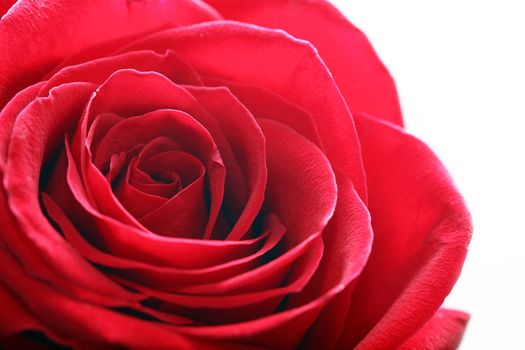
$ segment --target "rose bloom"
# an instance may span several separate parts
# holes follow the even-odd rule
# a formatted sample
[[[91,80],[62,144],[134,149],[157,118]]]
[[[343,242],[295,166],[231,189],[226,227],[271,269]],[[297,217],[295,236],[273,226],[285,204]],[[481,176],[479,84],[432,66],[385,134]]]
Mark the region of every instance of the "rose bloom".
[[[302,0],[144,0],[21,0],[0,3],[0,343],[7,348],[42,347],[170,349],[450,349],[458,346],[469,315],[439,308],[460,274],[471,233],[470,218],[462,200],[441,163],[425,144],[404,131],[395,85],[364,35],[326,1]]]

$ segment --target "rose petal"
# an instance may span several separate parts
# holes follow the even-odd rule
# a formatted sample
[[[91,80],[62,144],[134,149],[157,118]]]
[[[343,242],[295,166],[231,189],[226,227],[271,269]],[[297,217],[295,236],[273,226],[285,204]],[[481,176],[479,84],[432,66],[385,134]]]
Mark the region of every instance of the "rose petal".
[[[0,314],[0,339],[4,337],[12,335],[23,330],[36,329],[40,328],[40,322],[32,316],[7,288],[0,282],[0,300],[2,307],[2,311]],[[0,249],[6,249],[1,247],[0,247]]]
[[[234,156],[241,169],[247,192],[246,198],[233,197],[233,195],[242,193],[241,182],[234,178],[229,179],[225,190],[225,194],[232,194],[232,198],[228,197],[223,210],[228,210],[231,219],[235,221],[234,226],[227,236],[226,240],[238,240],[247,235],[254,220],[259,212],[264,199],[264,193],[267,180],[265,140],[264,136],[252,115],[226,88],[186,87],[199,102],[217,121],[232,150]],[[241,204],[245,204],[243,208],[239,208]]]
[[[150,265],[133,260],[128,260],[107,254],[90,245],[82,236],[64,214],[58,205],[48,196],[44,194],[43,200],[50,217],[59,225],[67,239],[76,249],[93,262],[106,267],[115,274],[122,276],[138,283],[163,290],[177,290],[177,287],[221,280],[238,275],[243,272],[251,270],[262,256],[277,245],[286,231],[275,215],[270,215],[269,220],[264,226],[267,231],[251,241],[244,248],[246,256],[207,268],[199,269],[180,269]],[[259,250],[254,249],[262,242],[264,243]]]
[[[246,282],[252,284],[245,288],[241,283],[235,285],[238,289],[224,293],[225,288],[217,289],[213,295],[183,294],[169,293],[149,288],[120,278],[115,279],[123,284],[160,300],[193,309],[188,313],[191,317],[209,324],[220,324],[252,320],[270,314],[275,311],[286,295],[299,292],[311,278],[323,253],[323,246],[321,240],[315,240],[304,254],[298,258],[295,264],[287,271],[286,282],[281,287],[274,282],[282,282],[284,275],[271,276],[261,276],[262,281],[257,280]],[[247,275],[253,275],[253,270],[241,276],[246,280]],[[234,277],[226,282],[231,282],[239,280]],[[272,284],[267,285],[269,277]],[[217,287],[223,287],[219,281]],[[211,285],[207,290],[215,288]]]
[[[215,225],[223,199],[224,190],[225,172],[223,165],[222,154],[218,152],[215,140],[221,141],[221,146],[220,152],[227,149],[213,126],[209,128],[210,123],[200,124],[203,120],[208,121],[206,111],[199,106],[197,101],[183,88],[174,84],[165,77],[157,73],[152,72],[144,73],[132,70],[120,70],[111,75],[99,89],[88,105],[81,127],[73,141],[73,150],[78,149],[83,158],[81,170],[85,179],[99,182],[98,187],[102,189],[97,195],[105,194],[105,200],[100,201],[99,205],[108,206],[109,211],[117,214],[120,219],[131,224],[124,211],[119,208],[120,204],[113,198],[111,190],[101,178],[99,171],[94,168],[89,158],[89,152],[85,152],[83,146],[87,131],[98,114],[109,112],[128,117],[142,114],[161,109],[176,109],[180,113],[191,116],[195,128],[200,130],[192,133],[192,135],[201,134],[202,142],[193,143],[178,131],[172,129],[178,137],[176,141],[185,143],[184,147],[192,149],[200,154],[200,158],[206,166],[209,180],[211,202],[210,207],[210,213],[205,232],[206,237]],[[163,136],[148,125],[144,126],[147,122],[142,120],[143,129],[134,129],[128,123],[138,124],[138,122],[129,121],[137,118],[132,118],[122,123],[129,129],[129,137],[126,137],[128,149],[132,146],[129,142],[138,140],[133,139],[133,134],[138,134],[144,139],[145,135],[140,135],[139,130],[146,130],[150,136]],[[108,162],[110,156],[123,150],[121,141],[113,143],[108,141],[109,137],[105,136],[104,141],[109,147],[102,157],[100,149],[94,159],[100,169],[100,161]],[[204,151],[205,145],[212,146],[212,150]],[[119,124],[115,128],[120,130],[124,127]],[[89,151],[90,141],[88,137],[87,143]],[[224,164],[229,168],[230,163]],[[168,130],[160,130],[161,133]],[[226,152],[225,156],[230,155]],[[90,172],[89,176],[86,171]]]
[[[5,190],[9,195],[7,204],[3,187],[0,191],[0,208],[3,231],[2,240],[9,249],[16,251],[19,259],[24,262],[24,268],[45,281],[67,291],[79,299],[89,300],[108,305],[116,305],[132,298],[124,289],[109,280],[84,260],[53,228],[42,213],[38,199],[41,162],[56,148],[57,138],[61,132],[65,133],[69,126],[79,115],[79,108],[93,87],[85,84],[66,84],[51,91],[50,97],[36,99],[27,106],[16,119],[11,137],[3,184]]]
[[[208,213],[205,201],[204,178],[204,170],[203,168],[200,176],[161,206],[139,218],[140,222],[149,229],[156,233],[170,236],[199,238],[204,230],[206,225]]]
[[[159,137],[154,139],[146,145],[136,158],[132,159],[126,172],[118,183],[112,185],[117,187],[115,191],[116,195],[126,209],[135,217],[140,218],[165,204],[169,199],[177,194],[181,190],[181,186],[186,187],[195,181],[204,176],[205,169],[198,159],[186,153],[178,151],[167,151],[176,147],[169,138],[163,137]],[[166,171],[167,169],[178,170],[172,166],[166,167],[164,163],[159,165],[155,160],[160,157],[165,158],[170,156],[172,153],[175,162],[171,165],[178,167],[184,179],[184,183],[176,173],[176,181],[168,183],[159,183],[154,181],[149,174],[142,171],[139,167],[142,161],[152,163],[153,168],[159,166],[159,171]],[[202,222],[204,226],[206,222],[204,218]],[[179,166],[184,165],[182,169]]]
[[[161,108],[173,108],[185,111],[205,126],[217,144],[224,162],[228,170],[226,181],[230,189],[233,183],[236,189],[227,193],[242,195],[245,186],[240,167],[227,140],[224,135],[218,121],[207,113],[191,94],[181,87],[172,83],[165,77],[159,74],[143,73],[133,70],[124,70],[116,72],[102,87],[118,94],[125,90],[129,96],[120,100],[115,100],[112,92],[108,94],[107,102],[102,102],[102,111],[93,114],[86,122],[84,133],[87,133],[87,126],[94,122],[94,118],[100,118],[104,110],[118,110],[124,115],[131,115],[138,112],[146,112]],[[80,75],[84,79],[92,80],[91,69],[85,72],[79,67],[83,72],[72,76]],[[78,137],[73,152],[82,143]],[[260,151],[258,157],[264,160],[264,156]],[[262,171],[256,175],[264,178]],[[260,141],[251,140],[255,144],[260,144]],[[94,66],[92,74],[97,72]],[[100,92],[97,100],[100,102]],[[68,78],[70,74],[64,73]],[[97,138],[93,136],[94,143]],[[259,135],[258,139],[263,138]]]
[[[38,1],[21,0],[0,21],[0,108],[19,90],[41,78],[45,73],[65,57],[98,43],[128,36],[165,26],[186,25],[220,18],[216,12],[204,3],[190,0],[168,1],[157,0],[144,2],[131,1],[116,1],[109,3],[103,0],[90,1],[81,4],[73,0],[61,0],[50,3]]]
[[[335,348],[344,327],[345,320],[348,313],[355,284],[367,261],[372,247],[373,236],[370,221],[370,216],[366,208],[356,193],[350,180],[337,169],[335,171],[338,188],[338,200],[335,213],[323,233],[323,239],[325,246],[325,253],[316,274],[302,293],[289,299],[289,307],[299,305],[330,291],[337,283],[344,288],[324,308],[301,342],[305,349]]]
[[[114,206],[108,206],[109,201],[104,200],[109,196],[114,197],[109,185],[98,169],[103,171],[109,167],[110,156],[129,150],[136,145],[145,144],[158,137],[170,137],[180,144],[181,150],[193,155],[199,159],[205,165],[207,172],[207,181],[210,187],[211,205],[216,211],[216,216],[222,200],[222,189],[224,185],[224,168],[215,144],[208,132],[190,116],[180,111],[160,109],[143,115],[126,119],[117,124],[108,131],[99,146],[97,152],[94,156],[94,166],[89,163],[84,180],[92,192],[97,194],[95,201],[102,213],[122,221],[126,219],[116,211]],[[169,226],[163,227],[162,231],[173,229],[194,228],[189,232],[178,232],[184,236],[196,238],[202,234],[199,227],[208,222],[204,193],[204,179],[201,173],[200,180],[196,179],[194,186],[189,187],[178,196],[169,200],[162,212],[168,210],[173,212],[171,220],[154,223],[153,212],[141,218],[158,229],[169,222]],[[101,186],[104,186],[106,195],[102,196]],[[176,236],[177,232],[172,232],[168,235]],[[178,222],[178,213],[183,221]],[[117,203],[116,197],[110,202]],[[214,221],[212,216],[210,220],[212,226]],[[94,181],[95,177],[99,179],[98,183]]]
[[[32,314],[37,315],[44,326],[43,331],[48,335],[57,334],[62,339],[64,344],[86,348],[99,348],[103,346],[109,346],[131,348],[172,348],[175,343],[179,349],[250,349],[251,347],[226,341],[220,342],[211,342],[182,335],[172,327],[167,326],[159,327],[158,323],[142,320],[91,304],[80,302],[56,291],[48,285],[26,275],[11,255],[0,247],[0,265],[4,267],[3,272],[0,276],[0,283],[8,285],[11,291],[19,297],[24,305]],[[39,297],[34,297],[37,292]]]
[[[323,246],[320,240],[316,239],[319,236],[311,236],[282,255],[270,261],[263,265],[246,272],[218,282],[199,285],[181,289],[186,294],[206,295],[236,293],[245,293],[271,289],[278,287],[279,283],[289,283],[286,293],[301,291],[315,271],[321,259],[323,251]]]
[[[268,185],[264,208],[275,210],[288,229],[284,248],[287,252],[293,250],[293,246],[299,247],[309,240],[316,244],[320,244],[319,238],[328,221],[332,216],[337,196],[334,176],[327,160],[321,151],[313,144],[286,126],[277,122],[268,120],[258,120],[267,140]],[[353,276],[353,273],[330,274],[327,281],[324,281],[322,294],[313,296],[303,304],[294,306],[268,316],[245,322],[211,327],[187,327],[179,330],[198,336],[215,339],[231,338],[233,333],[238,341],[275,348],[292,348],[297,346],[305,332],[328,301],[341,291]],[[271,263],[276,264],[290,253],[284,253],[281,257],[275,259]],[[301,206],[293,205],[300,202]]]
[[[325,248],[327,259],[322,262],[321,273],[312,279],[307,290],[305,304],[299,305],[289,305],[286,310],[272,315],[255,320],[236,324],[201,328],[192,327],[178,328],[182,331],[212,339],[230,339],[235,333],[235,339],[252,344],[274,348],[294,348],[299,345],[308,327],[313,334],[306,335],[304,346],[308,347],[308,341],[313,339],[319,333],[324,335],[319,341],[327,340],[327,344],[333,343],[332,336],[338,336],[339,330],[337,324],[339,315],[344,315],[347,311],[342,309],[342,304],[338,304],[334,298],[345,291],[345,286],[352,286],[351,282],[358,276],[366,260],[371,237],[370,225],[366,208],[360,200],[355,191],[351,187],[351,182],[347,180],[340,183],[341,207],[340,211],[334,214],[334,221],[329,223],[326,230],[335,233],[334,238],[325,243]],[[347,264],[338,269],[334,269],[333,260],[340,261],[340,254],[345,254]],[[340,237],[350,242],[348,246],[339,244]],[[335,329],[326,333],[329,338],[324,337],[325,331],[333,325]],[[332,269],[333,273],[325,273],[326,269]],[[340,250],[341,247],[348,247],[348,250]],[[313,349],[318,343],[313,342]],[[326,305],[332,299],[333,303]],[[320,323],[314,323],[317,318]]]
[[[56,86],[71,82],[89,82],[99,84],[103,83],[115,72],[122,69],[132,69],[144,72],[151,71],[160,73],[175,82],[182,84],[202,85],[201,79],[191,66],[172,51],[169,50],[161,54],[148,50],[141,51],[136,51],[114,56],[105,57],[74,65],[69,65],[59,70],[48,79],[40,92],[40,95],[47,95],[49,90]]]
[[[287,127],[274,121],[264,120],[258,120],[267,141],[267,150],[268,182],[265,203],[265,210],[276,213],[289,231],[284,238],[283,246],[284,254],[276,258],[260,268],[226,281],[210,286],[200,286],[192,289],[190,293],[205,293],[210,290],[221,293],[236,291],[248,291],[258,289],[268,281],[272,284],[290,270],[287,266],[309,249],[332,214],[336,192],[333,174],[330,167],[321,151],[308,141]],[[317,254],[317,257],[306,262],[316,266],[321,257]],[[293,203],[302,203],[301,209],[297,208]]]
[[[161,183],[180,182],[180,186],[184,188],[192,183],[205,173],[205,168],[198,159],[189,153],[175,150],[168,150],[161,152],[158,150],[148,149],[144,148],[144,151],[139,158],[138,166],[144,172],[150,174],[152,178]]]
[[[4,108],[0,112],[0,170],[2,170],[5,165],[8,151],[8,146],[14,123],[19,114],[31,101],[35,99],[38,94],[38,92],[44,83],[42,82],[29,87],[15,95]]]
[[[121,181],[121,185],[117,191],[117,195],[119,199],[129,211],[131,206],[136,208],[130,212],[137,217],[141,217],[149,212],[165,203],[170,198],[177,194],[181,189],[181,179],[174,175],[175,179],[168,183],[156,183],[149,175],[138,168],[138,159],[133,159],[129,166],[128,170],[123,181]],[[200,170],[204,175],[205,169],[195,157],[194,159],[199,165]],[[141,208],[143,202],[145,208]],[[151,201],[148,206],[148,201]]]
[[[227,241],[198,240],[167,237],[153,234],[125,224],[108,216],[103,215],[92,206],[86,199],[86,195],[83,191],[79,173],[74,164],[70,150],[66,147],[69,160],[69,165],[67,173],[67,182],[74,191],[75,199],[82,204],[83,211],[79,211],[75,216],[75,222],[81,222],[83,231],[94,240],[106,251],[127,258],[153,264],[162,264],[182,268],[202,268],[222,263],[246,255],[254,241]]]
[[[249,83],[271,91],[300,106],[311,113],[316,123],[329,160],[351,178],[357,191],[362,198],[366,198],[366,190],[359,143],[350,113],[330,73],[313,46],[306,42],[294,38],[281,31],[271,30],[241,23],[225,21],[217,21],[164,31],[124,47],[119,51],[124,52],[133,50],[148,49],[160,52],[171,49],[179,54],[203,76],[210,76],[222,79]],[[329,115],[330,122],[326,121]]]
[[[399,125],[403,124],[396,88],[393,80],[385,67],[380,60],[364,34],[354,26],[331,4],[327,1],[313,1],[301,0],[297,1],[277,0],[270,0],[251,2],[240,0],[205,0],[220,12],[225,18],[260,25],[264,27],[281,29],[298,38],[311,42],[326,63],[349,106],[352,113],[363,112],[390,121]]]
[[[273,170],[275,179],[271,186],[274,196],[281,198],[289,198],[289,201],[305,203],[311,214],[305,215],[303,209],[295,212],[285,204],[271,198],[267,208],[277,207],[281,209],[294,228],[295,233],[291,232],[286,244],[290,247],[298,245],[286,253],[286,260],[282,257],[271,262],[262,269],[253,270],[244,276],[239,276],[223,285],[234,287],[239,291],[247,291],[261,288],[262,283],[272,285],[285,275],[282,273],[289,273],[291,268],[284,268],[295,260],[311,244],[312,238],[319,234],[323,224],[329,217],[329,210],[326,216],[320,215],[327,211],[331,206],[333,190],[328,187],[334,179],[326,160],[320,151],[314,146],[291,130],[286,132],[287,128],[283,126],[279,128],[269,125],[267,134],[272,137],[272,149],[274,154],[271,159],[282,159],[277,161]],[[316,259],[309,258],[290,271],[297,271],[296,275],[301,281],[299,285],[292,288],[296,290],[306,283],[313,272],[310,268],[310,273],[300,271],[305,268],[317,266],[320,256]],[[302,186],[288,184],[288,181],[280,181],[276,178],[282,176],[288,171],[290,180],[297,178],[302,178]],[[311,165],[304,169],[304,157],[310,160],[305,163]],[[219,284],[213,288],[218,292],[222,291]],[[287,155],[286,159],[278,155],[281,153]],[[297,171],[297,175],[290,174],[292,170]],[[290,140],[283,144],[282,139]],[[248,275],[251,281],[248,285]],[[296,153],[301,150],[300,156]],[[269,161],[269,166],[274,163]]]
[[[381,348],[394,348],[400,345],[428,321],[450,291],[460,272],[466,253],[471,234],[470,218],[462,199],[442,165],[428,147],[393,124],[364,116],[356,116],[369,188],[369,204],[375,236],[373,248],[369,261],[360,278],[352,298],[352,304],[343,339],[340,343],[341,348],[349,348],[359,342],[358,349]]]
[[[310,113],[299,106],[263,88],[248,84],[205,77],[205,84],[215,86],[227,86],[234,96],[252,113],[255,118],[261,118],[274,120],[283,124],[287,125],[310,141],[314,143],[321,149],[323,148],[317,127]]]
[[[439,309],[433,317],[414,335],[399,348],[400,350],[423,349],[430,349],[441,350],[456,349],[459,347],[464,331],[469,319],[469,315],[459,311],[444,309]]]

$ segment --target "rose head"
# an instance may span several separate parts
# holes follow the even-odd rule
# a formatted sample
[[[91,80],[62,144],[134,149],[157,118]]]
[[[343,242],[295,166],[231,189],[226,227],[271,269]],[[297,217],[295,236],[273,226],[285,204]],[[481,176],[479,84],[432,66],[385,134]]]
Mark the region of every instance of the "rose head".
[[[13,5],[4,1],[0,7],[0,246],[0,336],[5,347],[34,341],[27,331],[44,333],[47,342],[80,348],[116,347],[158,349],[335,349],[450,348],[458,346],[468,315],[439,308],[460,273],[470,236],[470,220],[462,200],[438,159],[424,144],[404,131],[394,84],[365,37],[326,1],[295,0],[125,1],[20,0]]]

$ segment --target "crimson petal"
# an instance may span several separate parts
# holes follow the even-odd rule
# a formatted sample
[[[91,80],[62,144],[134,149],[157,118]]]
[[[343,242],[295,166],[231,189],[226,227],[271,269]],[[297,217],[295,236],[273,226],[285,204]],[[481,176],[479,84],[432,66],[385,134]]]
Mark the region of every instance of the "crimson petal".
[[[106,253],[93,246],[82,236],[53,199],[44,193],[43,201],[50,217],[58,224],[68,241],[73,246],[89,260],[99,265],[104,266],[115,274],[148,286],[165,290],[176,290],[182,286],[201,283],[205,281],[221,280],[238,274],[251,269],[260,257],[278,244],[286,231],[277,218],[271,214],[267,230],[255,239],[243,241],[243,255],[239,258],[235,255],[229,260],[224,263],[202,268],[179,269],[167,266],[152,265],[135,260],[123,258]]]
[[[325,0],[315,1],[301,0],[297,1],[275,0],[248,2],[241,0],[205,0],[216,8],[225,18],[248,23],[253,23],[264,27],[282,29],[295,37],[309,41],[318,49],[321,57],[326,63],[353,113],[359,112],[370,114],[402,126],[403,122],[395,84],[389,73],[378,57],[365,35],[348,21],[332,4]]]
[[[104,83],[112,73],[122,69],[132,69],[145,72],[150,71],[157,72],[162,74],[173,81],[182,84],[202,85],[201,79],[194,69],[172,51],[168,50],[162,54],[149,50],[141,50],[114,56],[105,57],[82,63],[65,67],[52,74],[47,81],[45,81],[39,94],[43,96],[47,95],[50,89],[56,86],[72,82],[88,82],[98,84]]]
[[[8,203],[10,210],[4,207],[2,221],[12,219],[3,228],[3,240],[8,248],[16,251],[28,271],[53,284],[83,299],[94,300],[102,304],[115,304],[122,300],[130,300],[130,295],[119,286],[110,281],[90,265],[55,231],[41,211],[38,195],[41,165],[58,145],[60,136],[77,120],[80,113],[79,108],[93,89],[91,85],[83,83],[63,85],[51,91],[50,96],[34,100],[20,113],[13,126],[3,184],[9,196]],[[2,207],[6,205],[2,188],[0,200]]]
[[[227,88],[221,88],[187,87],[188,90],[215,119],[231,148],[240,170],[247,188],[248,194],[242,198],[231,198],[226,204],[230,214],[238,214],[235,223],[231,231],[225,239],[230,240],[238,240],[245,236],[259,211],[263,202],[267,178],[267,172],[265,160],[265,138],[253,116]],[[239,193],[242,182],[236,177],[227,180],[226,195]],[[231,208],[238,207],[240,203],[244,203],[244,208]]]
[[[200,348],[198,349],[253,349],[253,347],[232,343],[226,340],[218,343],[208,341],[204,339],[197,339],[183,335],[171,326],[159,327],[157,323],[142,320],[132,317],[88,303],[83,303],[57,291],[47,284],[28,276],[20,267],[14,257],[0,247],[0,265],[4,267],[3,272],[0,276],[0,284],[8,285],[15,295],[20,296],[21,302],[32,314],[38,315],[39,319],[46,327],[42,330],[48,335],[56,335],[60,337],[58,342],[77,347],[97,348],[109,345],[131,348],[171,348],[175,343],[180,350]],[[38,293],[39,297],[35,298],[33,293]]]
[[[0,299],[2,302],[2,313],[0,313],[0,337],[3,338],[17,333],[23,330],[37,329],[41,328],[40,322],[28,312],[28,311],[2,283],[0,283]],[[0,249],[4,249],[0,245]]]
[[[400,350],[423,349],[432,349],[441,350],[456,349],[459,347],[464,331],[469,319],[469,315],[459,311],[444,309],[439,309],[429,321],[415,334],[399,348]]]
[[[256,119],[270,119],[281,123],[287,125],[315,144],[321,149],[323,149],[318,130],[311,114],[299,106],[274,93],[260,87],[248,84],[205,77],[205,85],[227,86],[235,96],[253,115]]]
[[[19,90],[37,81],[49,70],[67,56],[101,42],[130,36],[167,26],[187,25],[221,18],[215,11],[202,2],[191,0],[167,1],[156,0],[144,2],[128,1],[117,1],[109,3],[104,0],[98,0],[81,3],[74,0],[62,0],[49,3],[26,1],[20,2],[3,17],[0,23],[0,108]]]
[[[140,49],[150,49],[161,52],[171,49],[193,66],[203,77],[210,76],[217,78],[249,83],[261,87],[281,96],[310,112],[315,121],[329,160],[349,176],[361,198],[366,198],[366,189],[359,143],[352,118],[345,101],[326,66],[312,45],[304,41],[296,39],[283,32],[231,21],[218,21],[184,27],[157,33],[122,48],[121,52]]]
[[[339,344],[345,349],[359,343],[358,349],[383,348],[394,348],[400,345],[426,323],[442,303],[457,279],[464,261],[471,234],[471,223],[468,211],[442,164],[426,145],[393,124],[370,117],[355,115],[362,146],[363,157],[369,186],[369,205],[375,236],[373,248],[369,261],[360,278],[352,298],[352,304],[346,327],[345,336]]]

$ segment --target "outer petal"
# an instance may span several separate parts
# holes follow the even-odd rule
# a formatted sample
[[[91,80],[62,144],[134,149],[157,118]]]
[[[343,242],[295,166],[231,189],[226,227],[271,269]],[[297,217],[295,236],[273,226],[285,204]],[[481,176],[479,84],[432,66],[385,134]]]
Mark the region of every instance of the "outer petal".
[[[399,346],[415,333],[431,318],[453,286],[460,272],[466,253],[471,234],[470,218],[461,197],[457,192],[443,166],[429,148],[418,140],[392,124],[364,116],[356,116],[369,190],[369,205],[375,237],[372,253],[368,263],[360,278],[353,296],[351,309],[340,345],[342,349],[358,344],[357,349],[390,349]]]
[[[126,1],[122,0],[110,1],[100,0],[79,2],[74,0],[45,1],[41,0],[19,0],[0,21],[0,108],[20,89],[38,80],[49,70],[67,56],[98,43],[156,29],[162,27],[184,25],[217,19],[217,13],[200,1],[190,0],[165,1],[161,0],[145,1]]]
[[[333,6],[328,1],[320,0],[299,0],[293,1],[283,0],[246,1],[242,0],[205,0],[216,8],[226,19],[233,19],[272,28],[283,29],[295,37],[310,41],[317,49],[333,75],[352,112],[364,112],[401,125],[403,124],[397,93],[393,80],[373,49],[365,35],[355,27]]]
[[[469,315],[459,311],[443,309],[439,309],[436,313],[419,331],[400,347],[400,350],[422,349],[429,350],[443,350],[456,349],[460,343],[466,326],[469,319]]]

